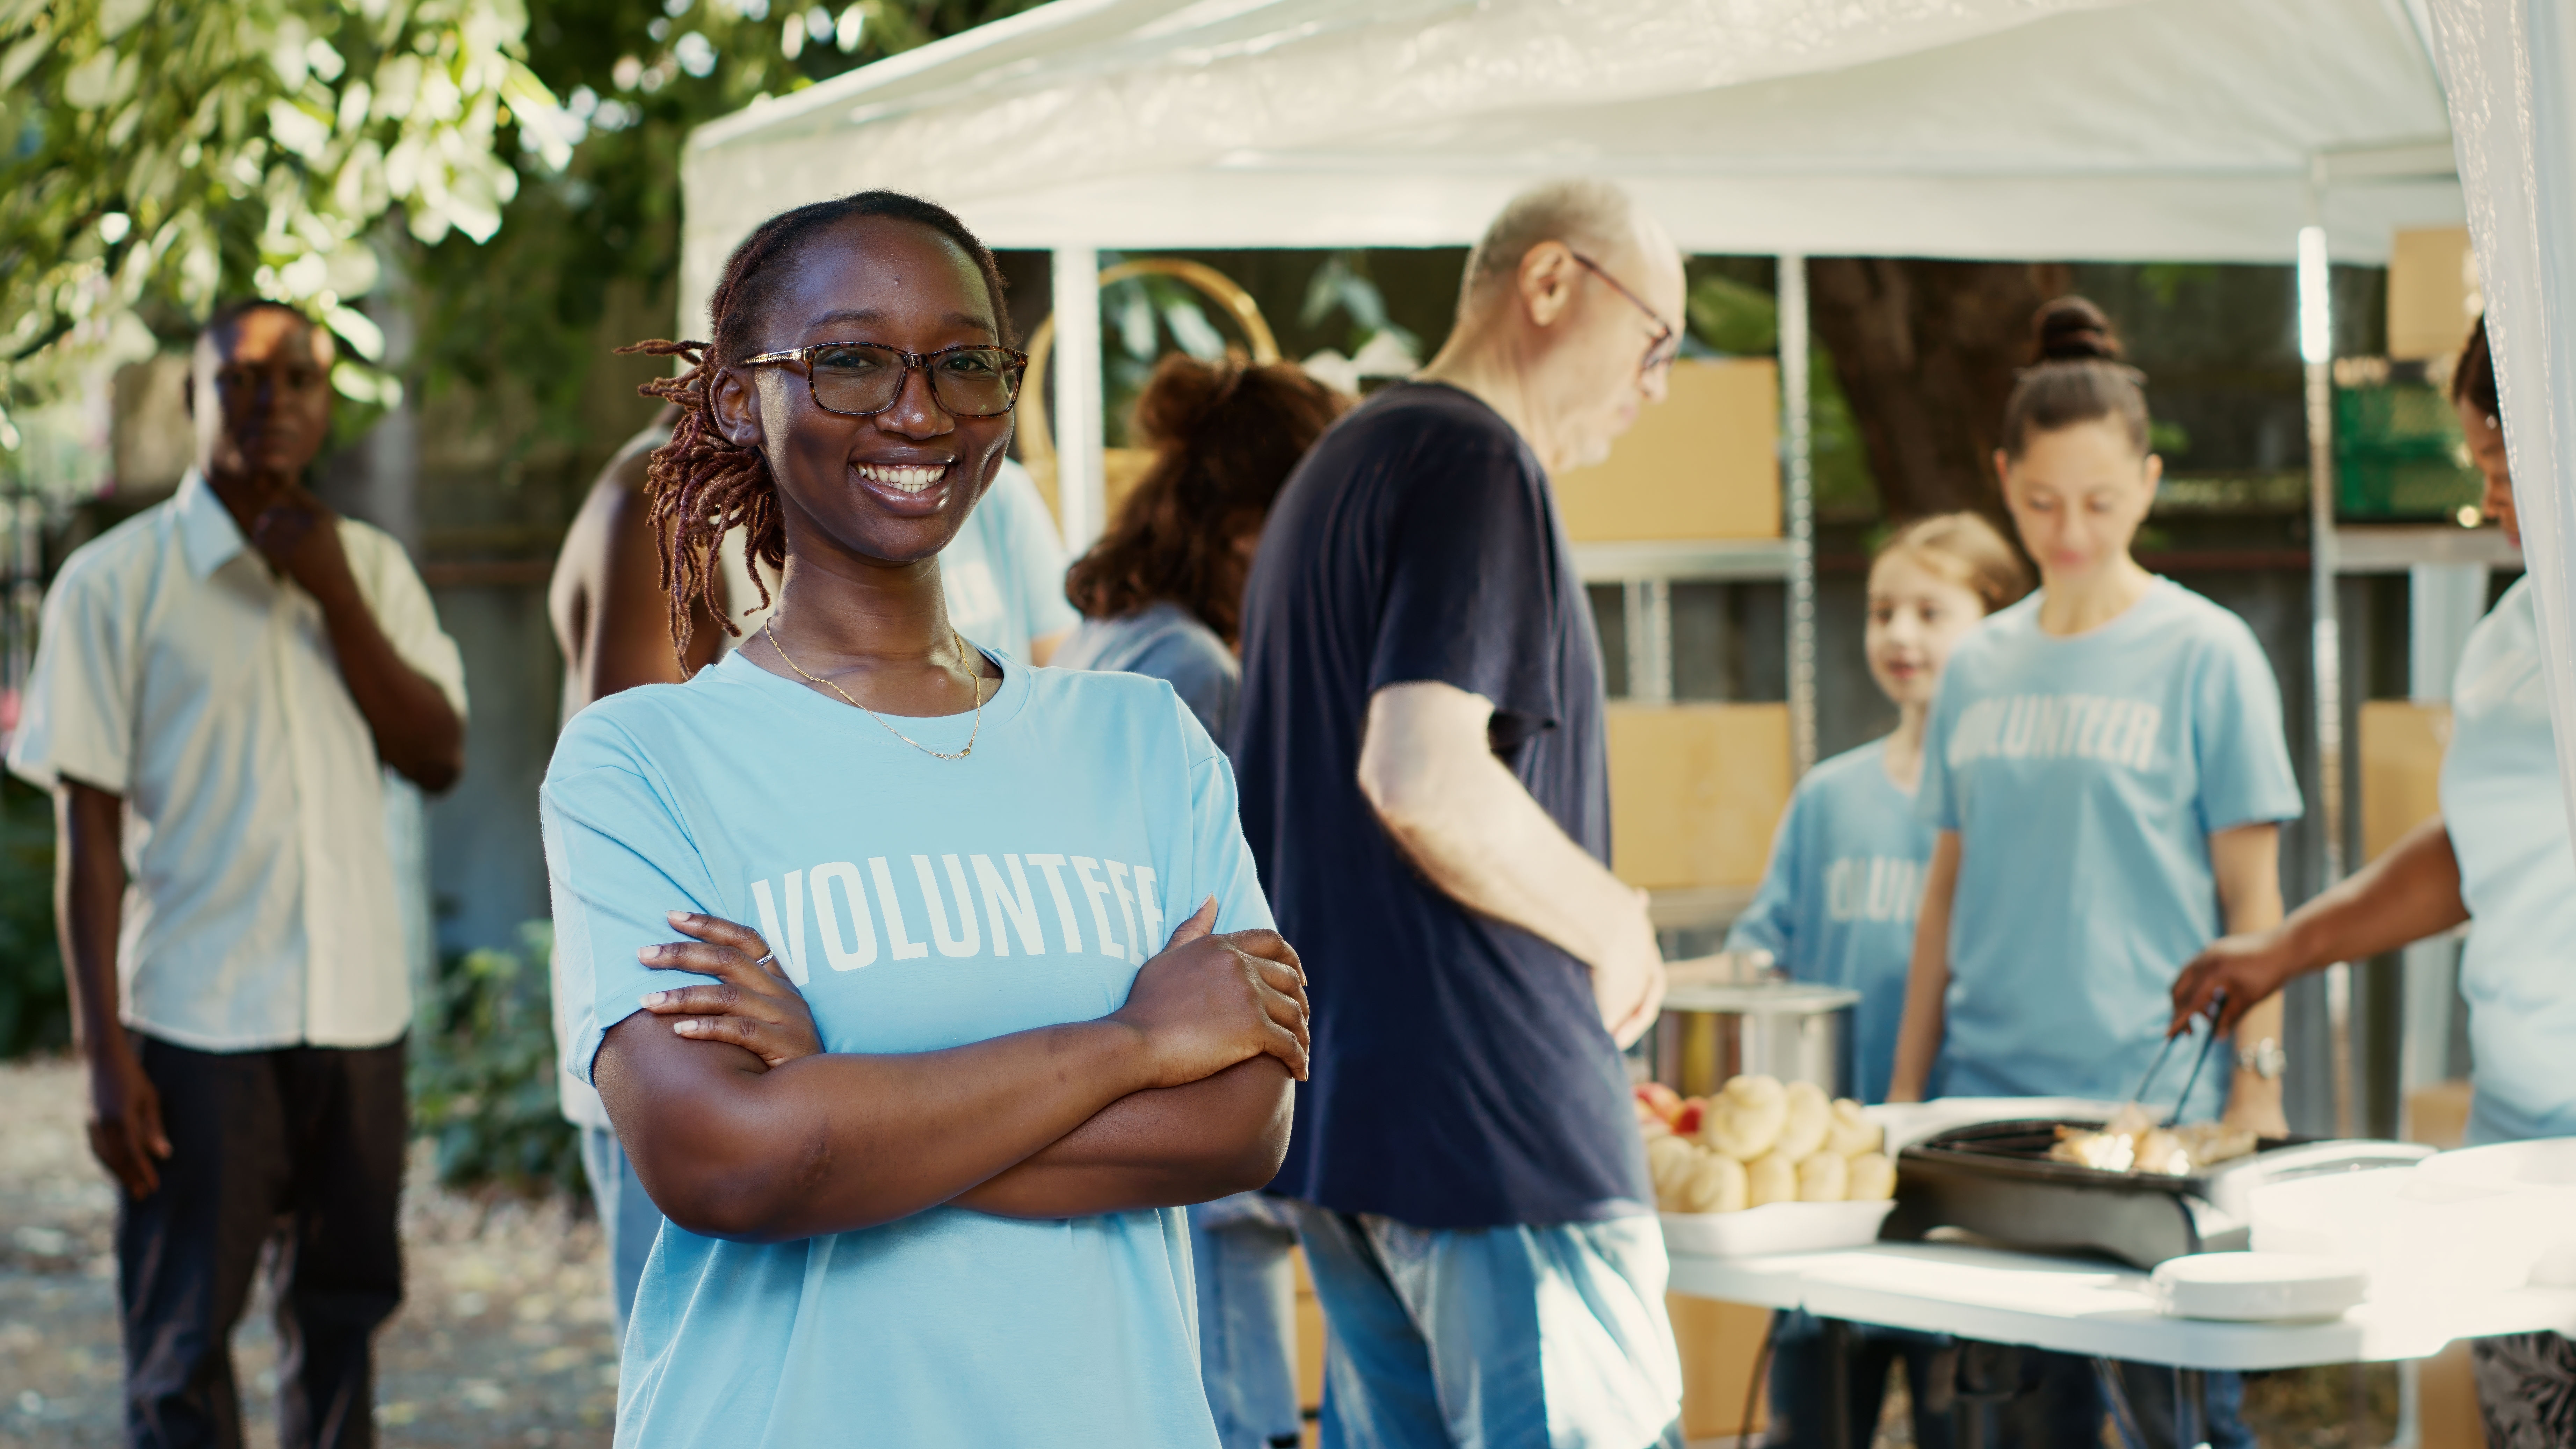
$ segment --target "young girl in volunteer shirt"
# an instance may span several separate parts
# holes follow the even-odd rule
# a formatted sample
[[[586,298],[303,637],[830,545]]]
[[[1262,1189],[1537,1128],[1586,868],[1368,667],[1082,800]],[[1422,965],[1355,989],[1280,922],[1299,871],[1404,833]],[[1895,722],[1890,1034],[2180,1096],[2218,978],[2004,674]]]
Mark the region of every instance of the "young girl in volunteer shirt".
[[[1865,1102],[1884,1100],[1905,1000],[1913,926],[1935,832],[1915,814],[1926,723],[1939,679],[1954,648],[1991,612],[2019,600],[2029,589],[2027,570],[1995,528],[1972,513],[1921,519],[1896,532],[1879,550],[1869,574],[1865,653],[1874,680],[1901,712],[1893,734],[1820,763],[1803,777],[1776,835],[1772,857],[1756,899],[1728,934],[1728,950],[1765,949],[1794,978],[1860,991],[1854,1030],[1855,1090]],[[1953,1442],[1949,1417],[1929,1411],[1944,1336],[1858,1325],[1849,1332],[1850,1424],[1877,1424],[1892,1361],[1903,1360],[1911,1389],[1917,1446],[1945,1449]],[[1795,1311],[1779,1314],[1773,1330],[1772,1445],[1805,1446],[1826,1444],[1827,1342],[1820,1319]]]
[[[2163,1042],[2176,974],[2215,933],[2265,929],[2281,919],[2277,827],[2303,809],[2285,742],[2278,685],[2255,638],[2235,614],[2141,567],[2128,552],[2160,479],[2139,375],[2123,365],[2107,321],[2091,303],[2066,297],[2040,311],[2036,360],[2011,395],[1996,461],[2010,514],[2042,577],[2038,593],[1992,618],[1953,653],[1926,730],[1920,809],[1938,832],[1920,911],[1890,1101],[1919,1101],[1927,1095],[2127,1098]],[[2270,1136],[2282,1134],[2278,1001],[2243,1017],[2232,1069],[2206,1072],[2184,1116],[2216,1115]],[[2102,1419],[2088,1364],[2062,1355],[2034,1355],[2034,1399],[2056,1406],[2034,1442],[2091,1442]],[[2237,1380],[2211,1376],[2206,1437],[2222,1448],[2251,1442],[2233,1411]],[[2140,1419],[2171,1423],[2170,1372],[2123,1374]]]
[[[1894,733],[1816,765],[1801,780],[1776,834],[1772,857],[1754,902],[1729,931],[1727,950],[1766,950],[1792,978],[1860,991],[1854,1036],[1855,1090],[1863,1102],[1884,1101],[1893,1067],[1924,867],[1933,852],[1934,832],[1915,813],[1926,721],[1950,652],[1991,612],[2019,600],[2031,587],[2023,564],[1992,526],[1972,513],[1918,519],[1884,542],[1869,571],[1865,652],[1873,679],[1900,712]]]
[[[577,1075],[593,1081],[646,1189],[668,1219],[643,1270],[625,1343],[616,1433],[619,1446],[1116,1444],[1216,1449],[1193,1321],[1185,1205],[1261,1186],[1281,1161],[1306,1039],[1303,975],[1269,924],[1225,759],[1166,683],[1129,675],[1040,670],[962,639],[948,622],[938,558],[996,476],[1021,375],[992,257],[947,211],[910,197],[872,191],[773,217],[736,249],[709,303],[712,343],[651,345],[693,365],[656,389],[684,411],[649,475],[676,623],[715,601],[714,543],[736,526],[783,582],[776,612],[740,647],[684,684],[638,687],[592,704],[564,729],[540,796]]]

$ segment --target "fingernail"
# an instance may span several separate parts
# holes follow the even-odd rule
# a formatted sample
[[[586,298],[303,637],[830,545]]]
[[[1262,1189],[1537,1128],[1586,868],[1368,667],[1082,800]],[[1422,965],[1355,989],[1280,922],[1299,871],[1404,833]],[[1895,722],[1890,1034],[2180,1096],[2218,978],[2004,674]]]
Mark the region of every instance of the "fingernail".
[[[659,945],[640,948],[638,952],[639,961],[649,961],[657,959],[663,955],[667,948]]]
[[[691,913],[680,911],[672,911],[667,913],[667,918],[675,925],[691,923],[697,918]]]
[[[685,1035],[692,1035],[696,1033],[699,1024],[694,1019],[678,1021],[674,1026],[675,1033]]]
[[[670,993],[662,991],[656,991],[647,994],[641,998],[642,1004],[649,1007],[663,1004],[669,997]]]

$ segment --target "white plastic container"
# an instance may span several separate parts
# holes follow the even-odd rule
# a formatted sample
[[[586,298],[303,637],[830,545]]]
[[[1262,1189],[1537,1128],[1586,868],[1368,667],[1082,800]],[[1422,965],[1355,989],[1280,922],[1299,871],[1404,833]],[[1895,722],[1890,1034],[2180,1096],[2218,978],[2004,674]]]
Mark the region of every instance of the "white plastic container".
[[[1669,1253],[1732,1258],[1863,1246],[1876,1240],[1882,1223],[1894,1206],[1891,1199],[1834,1203],[1776,1203],[1732,1213],[1706,1214],[1662,1213],[1661,1218]]]
[[[2260,1322],[2332,1320],[2364,1301],[2369,1277],[2359,1266],[2345,1259],[2255,1251],[2187,1255],[2160,1263],[2151,1276],[2153,1293],[2165,1315],[2184,1318]]]

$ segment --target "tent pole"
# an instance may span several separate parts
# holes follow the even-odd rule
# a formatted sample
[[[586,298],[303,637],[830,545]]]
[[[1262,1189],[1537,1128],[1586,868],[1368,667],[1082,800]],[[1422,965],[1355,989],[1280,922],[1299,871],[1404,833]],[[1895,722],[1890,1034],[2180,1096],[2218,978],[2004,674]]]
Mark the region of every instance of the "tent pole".
[[[1793,778],[1804,776],[1817,757],[1816,662],[1817,644],[1811,427],[1809,308],[1804,255],[1784,252],[1777,259],[1778,346],[1783,398],[1782,454],[1787,537],[1789,545],[1787,671],[1792,740]]]
[[[1103,393],[1098,254],[1092,247],[1056,248],[1052,254],[1052,307],[1056,330],[1053,352],[1055,386],[1052,413],[1055,441],[1059,521],[1068,553],[1078,557],[1096,540],[1105,525],[1103,485]]]
[[[2344,874],[2345,823],[2343,713],[2340,634],[2337,595],[2339,563],[2335,525],[2335,473],[2332,380],[2331,273],[2324,228],[2314,222],[2318,200],[2311,189],[2311,223],[2299,233],[2297,278],[2300,345],[2304,366],[2310,473],[2312,660],[2321,837],[2319,891],[2332,887]],[[2347,961],[2329,966],[2325,979],[2332,1048],[2332,1091],[2337,1135],[2353,1136],[2357,1108],[2352,1039],[2352,967]]]

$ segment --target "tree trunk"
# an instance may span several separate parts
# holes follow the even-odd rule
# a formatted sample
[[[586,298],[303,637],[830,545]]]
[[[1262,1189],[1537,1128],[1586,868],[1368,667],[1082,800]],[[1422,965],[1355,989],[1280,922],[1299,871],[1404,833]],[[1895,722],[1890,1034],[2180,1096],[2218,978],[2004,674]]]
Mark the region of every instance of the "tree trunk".
[[[1828,352],[1862,437],[1885,516],[1894,523],[1963,508],[2002,518],[1999,489],[1992,465],[2004,409],[2018,370],[2031,362],[2031,321],[2039,305],[2069,289],[2072,271],[2063,265],[1872,258],[1814,258],[1808,262],[1811,326]]]

